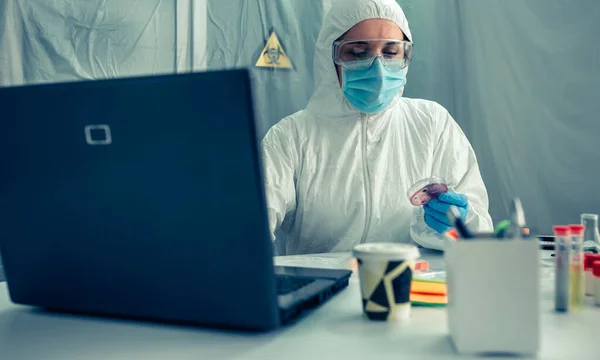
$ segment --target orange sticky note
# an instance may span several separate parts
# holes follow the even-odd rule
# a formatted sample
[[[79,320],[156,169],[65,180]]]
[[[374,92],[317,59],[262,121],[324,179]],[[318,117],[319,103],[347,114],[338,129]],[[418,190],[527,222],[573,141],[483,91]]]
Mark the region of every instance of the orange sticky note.
[[[433,281],[421,281],[413,279],[411,283],[411,292],[418,293],[429,294],[442,295],[446,295],[447,291],[447,286],[445,283]]]

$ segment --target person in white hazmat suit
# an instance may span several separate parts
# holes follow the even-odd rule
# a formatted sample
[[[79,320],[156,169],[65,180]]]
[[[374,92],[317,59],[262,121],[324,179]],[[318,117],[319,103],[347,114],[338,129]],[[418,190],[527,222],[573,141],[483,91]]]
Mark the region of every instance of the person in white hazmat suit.
[[[286,233],[286,255],[350,251],[356,245],[363,242],[394,242],[415,243],[423,247],[443,250],[443,233],[452,227],[445,213],[451,205],[457,206],[471,231],[491,231],[493,226],[488,210],[488,195],[480,174],[475,154],[467,138],[448,112],[436,102],[402,97],[413,41],[406,17],[395,0],[338,0],[332,6],[324,21],[316,44],[314,71],[316,89],[305,109],[285,118],[271,128],[262,141],[262,149],[269,223],[273,241],[278,228]],[[415,207],[409,201],[406,194],[410,186],[421,180],[434,176],[443,177],[451,190],[421,207]]]

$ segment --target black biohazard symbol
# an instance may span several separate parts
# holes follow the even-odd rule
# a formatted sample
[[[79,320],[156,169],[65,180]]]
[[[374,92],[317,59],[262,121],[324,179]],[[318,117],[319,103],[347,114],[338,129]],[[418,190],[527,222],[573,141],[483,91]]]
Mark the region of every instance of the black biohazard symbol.
[[[269,58],[268,59],[267,63],[270,64],[276,65],[280,65],[280,59],[282,55],[284,55],[283,51],[282,51],[281,47],[277,46],[278,47],[270,47],[268,48],[264,51],[263,56],[265,55]]]

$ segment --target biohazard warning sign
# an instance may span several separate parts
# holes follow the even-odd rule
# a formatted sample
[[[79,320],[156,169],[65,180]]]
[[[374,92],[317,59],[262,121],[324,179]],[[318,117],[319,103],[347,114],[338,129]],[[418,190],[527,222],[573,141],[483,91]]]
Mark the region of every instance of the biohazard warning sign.
[[[278,68],[285,69],[292,69],[293,67],[291,61],[285,52],[275,32],[276,31],[272,31],[268,40],[256,63],[256,67]]]

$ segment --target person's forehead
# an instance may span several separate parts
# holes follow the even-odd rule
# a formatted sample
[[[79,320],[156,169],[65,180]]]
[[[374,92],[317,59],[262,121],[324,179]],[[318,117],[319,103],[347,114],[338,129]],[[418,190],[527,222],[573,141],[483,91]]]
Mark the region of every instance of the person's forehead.
[[[346,33],[343,37],[344,40],[380,39],[403,39],[404,37],[403,33],[397,24],[391,20],[381,19],[369,19],[358,23],[349,30]]]

